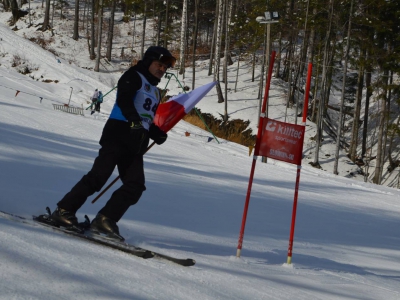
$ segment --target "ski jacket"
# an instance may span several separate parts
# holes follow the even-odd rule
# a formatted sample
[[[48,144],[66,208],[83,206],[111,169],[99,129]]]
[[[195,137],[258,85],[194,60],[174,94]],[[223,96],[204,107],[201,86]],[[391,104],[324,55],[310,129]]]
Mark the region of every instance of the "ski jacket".
[[[136,73],[140,76],[141,83],[140,87],[133,96],[131,100],[138,116],[139,116],[141,121],[144,128],[148,130],[150,126],[153,122],[154,116],[160,101],[160,93],[156,86],[151,85],[147,79],[139,72]],[[123,121],[128,122],[128,119],[123,113],[117,101],[116,101],[110,115],[110,118]],[[129,121],[134,121],[138,119],[134,116],[135,119],[130,119]],[[118,91],[117,92],[117,100],[118,98]]]
[[[142,107],[146,105],[146,101],[143,101],[144,94],[151,94],[150,116],[153,117],[157,108],[154,104],[156,100],[161,99],[159,92],[158,90],[156,94],[156,87],[160,80],[152,75],[147,69],[151,62],[143,63],[143,61],[139,61],[138,64],[132,67],[125,72],[118,81],[116,102],[110,115],[103,129],[103,133],[99,143],[102,145],[106,143],[112,144],[121,143],[128,146],[131,139],[131,135],[130,122],[143,120],[140,115],[145,113],[140,109],[138,113],[139,105],[135,105],[135,96],[141,89],[143,94],[139,97],[137,101],[141,101]],[[143,122],[143,126],[151,125],[146,122]],[[151,85],[146,87],[145,83]],[[145,90],[150,87],[150,91]],[[151,120],[151,118],[147,118],[147,120]]]
[[[92,97],[92,100],[97,99],[99,95],[99,91],[95,91]]]

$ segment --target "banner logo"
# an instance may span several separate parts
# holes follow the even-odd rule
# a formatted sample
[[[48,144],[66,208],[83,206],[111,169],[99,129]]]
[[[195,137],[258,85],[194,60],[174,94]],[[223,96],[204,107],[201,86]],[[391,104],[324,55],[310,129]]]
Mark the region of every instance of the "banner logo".
[[[265,118],[263,123],[267,125],[263,129],[259,152],[255,155],[260,155],[294,164],[301,165],[302,153],[305,128],[304,126],[287,123]]]

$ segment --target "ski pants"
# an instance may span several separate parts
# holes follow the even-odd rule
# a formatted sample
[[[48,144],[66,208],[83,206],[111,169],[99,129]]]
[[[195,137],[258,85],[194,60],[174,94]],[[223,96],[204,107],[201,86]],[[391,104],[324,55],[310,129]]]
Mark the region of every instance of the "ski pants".
[[[101,103],[97,101],[95,105],[95,111],[100,112],[100,107]]]
[[[143,155],[132,155],[128,148],[117,142],[113,143],[103,143],[96,160],[95,160],[91,170],[67,193],[57,205],[62,208],[68,211],[75,212],[84,204],[88,197],[95,193],[100,191],[112,174],[117,165],[122,184],[123,185],[114,191],[111,197],[103,208],[98,212],[101,214],[117,222],[119,221],[130,206],[136,204],[140,198],[144,189],[146,191],[143,161]]]
[[[92,98],[92,103],[90,107],[91,110],[94,110],[97,102],[97,98]]]

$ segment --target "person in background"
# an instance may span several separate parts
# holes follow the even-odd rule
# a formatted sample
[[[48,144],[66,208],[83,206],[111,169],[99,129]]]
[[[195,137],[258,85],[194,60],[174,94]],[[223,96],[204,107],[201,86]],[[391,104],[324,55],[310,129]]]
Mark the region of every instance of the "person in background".
[[[100,112],[100,106],[103,101],[103,95],[101,91],[98,91],[98,96],[97,100],[95,104],[95,110],[96,112]]]
[[[95,106],[96,105],[99,94],[99,93],[98,89],[95,89],[95,91],[91,98],[92,103],[90,107],[91,111],[92,110],[91,114],[95,113],[94,112]]]
[[[123,216],[130,206],[138,202],[142,194],[146,190],[143,161],[143,155],[147,150],[149,138],[159,145],[164,144],[168,135],[152,122],[161,99],[160,91],[156,87],[167,70],[175,65],[176,60],[167,49],[157,46],[150,46],[141,60],[125,72],[118,80],[116,101],[109,117],[104,127],[99,143],[101,147],[90,171],[57,203],[57,207],[50,217],[53,222],[63,227],[79,227],[76,213],[85,202],[89,196],[101,190],[117,166],[122,186],[115,190],[105,205],[91,222],[91,231],[100,234],[105,234],[109,238],[123,241],[125,239],[120,235],[117,223]]]

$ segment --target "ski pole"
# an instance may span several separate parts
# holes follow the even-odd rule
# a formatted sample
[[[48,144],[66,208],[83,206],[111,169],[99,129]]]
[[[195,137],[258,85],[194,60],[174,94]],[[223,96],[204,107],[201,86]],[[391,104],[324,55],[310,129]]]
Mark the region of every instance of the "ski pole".
[[[94,203],[111,187],[120,177],[119,174],[107,187],[103,190],[93,199],[91,203],[93,204]],[[155,142],[153,142],[146,150],[143,155],[145,154],[154,146]]]

